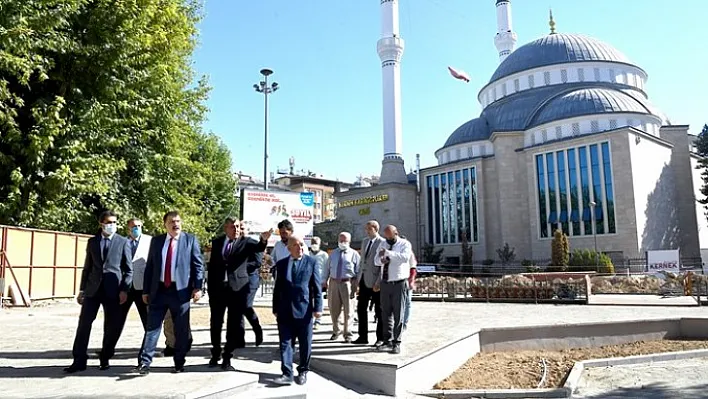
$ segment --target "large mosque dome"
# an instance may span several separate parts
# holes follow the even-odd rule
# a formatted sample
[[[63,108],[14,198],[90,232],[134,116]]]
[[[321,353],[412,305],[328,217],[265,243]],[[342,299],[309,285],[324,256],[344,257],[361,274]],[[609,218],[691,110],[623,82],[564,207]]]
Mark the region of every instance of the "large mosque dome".
[[[511,132],[524,132],[524,147],[533,146],[572,137],[612,130],[627,126],[655,135],[659,135],[659,129],[666,121],[662,113],[651,104],[645,91],[645,83],[648,77],[644,70],[631,62],[627,56],[607,43],[585,35],[558,33],[553,31],[549,34],[524,45],[505,56],[488,82],[479,92],[478,99],[483,108],[480,115],[464,123],[451,134],[436,155],[440,164],[479,156],[492,155],[493,149],[490,139],[494,133]]]
[[[520,47],[510,54],[499,66],[490,79],[490,83],[519,72],[541,67],[559,64],[578,62],[599,61],[631,64],[628,58],[622,53],[610,45],[594,38],[583,35],[571,34],[550,34],[526,44]]]

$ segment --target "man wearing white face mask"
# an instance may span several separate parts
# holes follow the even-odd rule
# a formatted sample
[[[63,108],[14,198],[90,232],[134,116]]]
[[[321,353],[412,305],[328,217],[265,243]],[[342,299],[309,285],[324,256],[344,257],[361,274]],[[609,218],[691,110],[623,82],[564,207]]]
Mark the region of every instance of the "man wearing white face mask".
[[[323,270],[329,258],[328,252],[321,250],[321,238],[316,236],[311,238],[311,256],[315,257],[317,270],[321,277],[323,274]],[[318,329],[321,322],[321,314],[320,317],[317,317],[314,322],[314,329]]]
[[[327,288],[329,308],[333,325],[333,333],[330,339],[335,341],[341,334],[339,320],[340,313],[344,312],[344,326],[343,331],[345,342],[352,342],[353,308],[352,304],[357,292],[357,276],[359,272],[360,256],[358,252],[350,248],[351,234],[347,232],[341,232],[338,239],[338,248],[333,251],[327,262],[322,274],[323,288]]]

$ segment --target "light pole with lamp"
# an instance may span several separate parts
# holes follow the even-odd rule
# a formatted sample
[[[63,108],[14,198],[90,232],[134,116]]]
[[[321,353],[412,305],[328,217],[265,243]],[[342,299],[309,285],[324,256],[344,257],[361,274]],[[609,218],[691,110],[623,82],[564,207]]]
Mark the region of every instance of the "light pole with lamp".
[[[268,174],[268,124],[269,118],[268,95],[276,91],[279,87],[277,82],[272,82],[270,86],[268,84],[268,78],[273,72],[271,69],[266,68],[259,70],[265,79],[256,84],[252,85],[257,92],[264,94],[264,190],[268,190],[268,185],[269,181]]]
[[[595,260],[596,272],[598,271],[599,265],[598,253],[597,244],[596,219],[595,210],[596,212],[596,202],[592,201],[589,204],[591,208],[591,215],[592,227],[594,239]]]

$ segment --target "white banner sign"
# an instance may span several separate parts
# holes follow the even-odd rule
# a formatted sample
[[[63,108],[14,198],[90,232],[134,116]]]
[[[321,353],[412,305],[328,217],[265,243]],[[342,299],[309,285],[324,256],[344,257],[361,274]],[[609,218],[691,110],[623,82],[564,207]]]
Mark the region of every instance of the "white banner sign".
[[[659,250],[647,251],[647,273],[654,273],[664,271],[678,274],[680,271],[680,258],[679,249],[674,250]]]
[[[244,190],[241,197],[242,205],[242,218],[245,222],[248,235],[258,234],[272,228],[274,232],[269,241],[268,246],[273,246],[279,238],[277,224],[286,219],[292,223],[294,228],[294,234],[303,238],[308,247],[313,234],[313,219],[314,193],[302,193],[280,192],[257,190]]]

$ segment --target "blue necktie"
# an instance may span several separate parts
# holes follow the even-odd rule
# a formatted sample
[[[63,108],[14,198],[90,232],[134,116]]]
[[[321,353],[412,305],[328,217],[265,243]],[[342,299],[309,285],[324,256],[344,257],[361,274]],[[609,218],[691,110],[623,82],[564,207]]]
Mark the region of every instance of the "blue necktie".
[[[291,278],[292,282],[294,282],[296,277],[297,269],[299,262],[299,260],[293,260],[293,262],[291,274]]]

